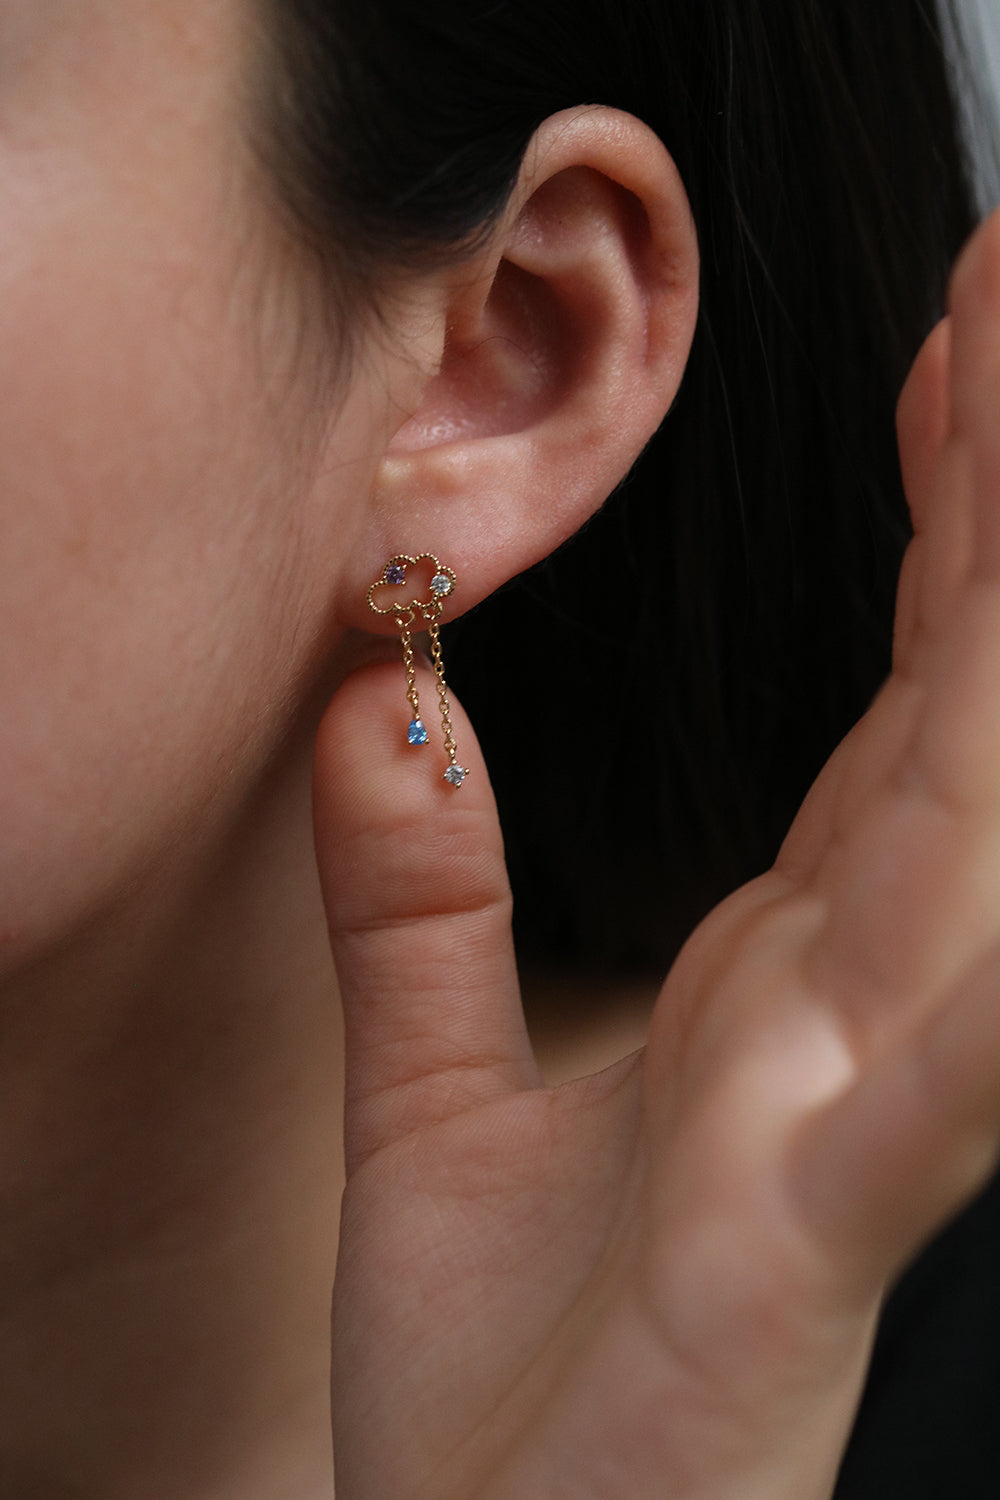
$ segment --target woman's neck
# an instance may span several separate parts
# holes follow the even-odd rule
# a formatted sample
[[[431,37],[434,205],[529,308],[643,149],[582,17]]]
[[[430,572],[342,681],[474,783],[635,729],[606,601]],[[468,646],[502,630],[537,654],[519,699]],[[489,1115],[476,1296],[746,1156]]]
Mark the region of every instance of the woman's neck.
[[[103,1500],[144,1493],[195,1500],[266,1500],[328,1494],[331,1487],[327,1406],[328,1318],[340,1190],[340,1017],[312,851],[309,748],[305,741],[268,779],[237,826],[206,830],[198,854],[173,855],[75,938],[0,995],[0,1346],[0,1489],[26,1499],[63,1493]]]

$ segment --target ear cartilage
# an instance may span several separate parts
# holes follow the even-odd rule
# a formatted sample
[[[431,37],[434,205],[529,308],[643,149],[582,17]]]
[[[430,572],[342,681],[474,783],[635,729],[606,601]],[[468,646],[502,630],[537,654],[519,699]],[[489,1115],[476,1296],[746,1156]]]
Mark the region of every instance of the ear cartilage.
[[[428,732],[421,718],[411,629],[419,619],[429,632],[445,749],[449,762],[442,779],[455,789],[461,786],[469,772],[458,763],[440,640],[440,622],[445,600],[454,592],[457,582],[455,572],[430,554],[406,555],[400,554],[388,559],[380,576],[369,588],[367,596],[369,607],[378,615],[393,615],[400,630],[407,685],[406,695],[412,715],[407,731],[407,739],[410,746],[420,747],[428,742]],[[417,596],[376,602],[376,595],[382,591],[407,590],[408,571],[426,563],[432,564],[433,570],[427,597]]]

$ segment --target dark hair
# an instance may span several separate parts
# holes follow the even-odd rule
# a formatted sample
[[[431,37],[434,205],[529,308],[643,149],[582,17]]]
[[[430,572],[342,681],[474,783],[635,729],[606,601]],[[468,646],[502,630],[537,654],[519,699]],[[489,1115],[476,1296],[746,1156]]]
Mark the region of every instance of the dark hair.
[[[449,630],[450,677],[476,720],[492,770],[506,832],[522,953],[556,960],[662,965],[692,922],[730,886],[765,867],[816,769],[862,710],[888,668],[894,582],[908,531],[893,438],[893,404],[919,343],[939,314],[948,270],[973,221],[937,13],[922,0],[425,0],[267,0],[270,32],[281,62],[271,100],[273,154],[286,198],[313,244],[332,248],[342,276],[365,280],[373,267],[409,266],[461,251],[502,207],[533,128],[556,109],[591,102],[619,106],[647,120],[673,153],[691,197],[703,258],[701,320],[687,376],[673,412],[625,485],[573,542]]]

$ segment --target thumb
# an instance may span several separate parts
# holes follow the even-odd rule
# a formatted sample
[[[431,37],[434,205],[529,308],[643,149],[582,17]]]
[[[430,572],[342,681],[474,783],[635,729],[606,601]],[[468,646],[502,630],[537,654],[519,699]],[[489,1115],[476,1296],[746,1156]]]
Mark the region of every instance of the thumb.
[[[345,1130],[348,1173],[377,1151],[410,1133],[495,1098],[539,1083],[524,1022],[511,937],[511,900],[496,809],[482,757],[461,707],[451,703],[455,734],[469,778],[457,789],[442,781],[447,759],[437,743],[412,748],[406,741],[407,708],[402,664],[365,667],[348,678],[336,694],[319,729],[315,769],[315,820],[318,861],[345,1014],[347,1067]],[[435,701],[435,678],[422,667],[419,686],[424,703]]]

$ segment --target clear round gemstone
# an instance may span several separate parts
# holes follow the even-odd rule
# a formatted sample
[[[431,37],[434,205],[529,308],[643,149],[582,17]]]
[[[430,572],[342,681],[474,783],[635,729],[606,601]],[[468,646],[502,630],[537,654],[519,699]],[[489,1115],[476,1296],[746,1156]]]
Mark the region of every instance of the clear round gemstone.
[[[431,589],[434,594],[439,597],[444,597],[451,593],[453,587],[452,580],[444,574],[436,574],[431,581]]]
[[[443,779],[451,785],[457,788],[461,786],[468,773],[467,769],[461,767],[457,765],[450,765],[444,774]]]

